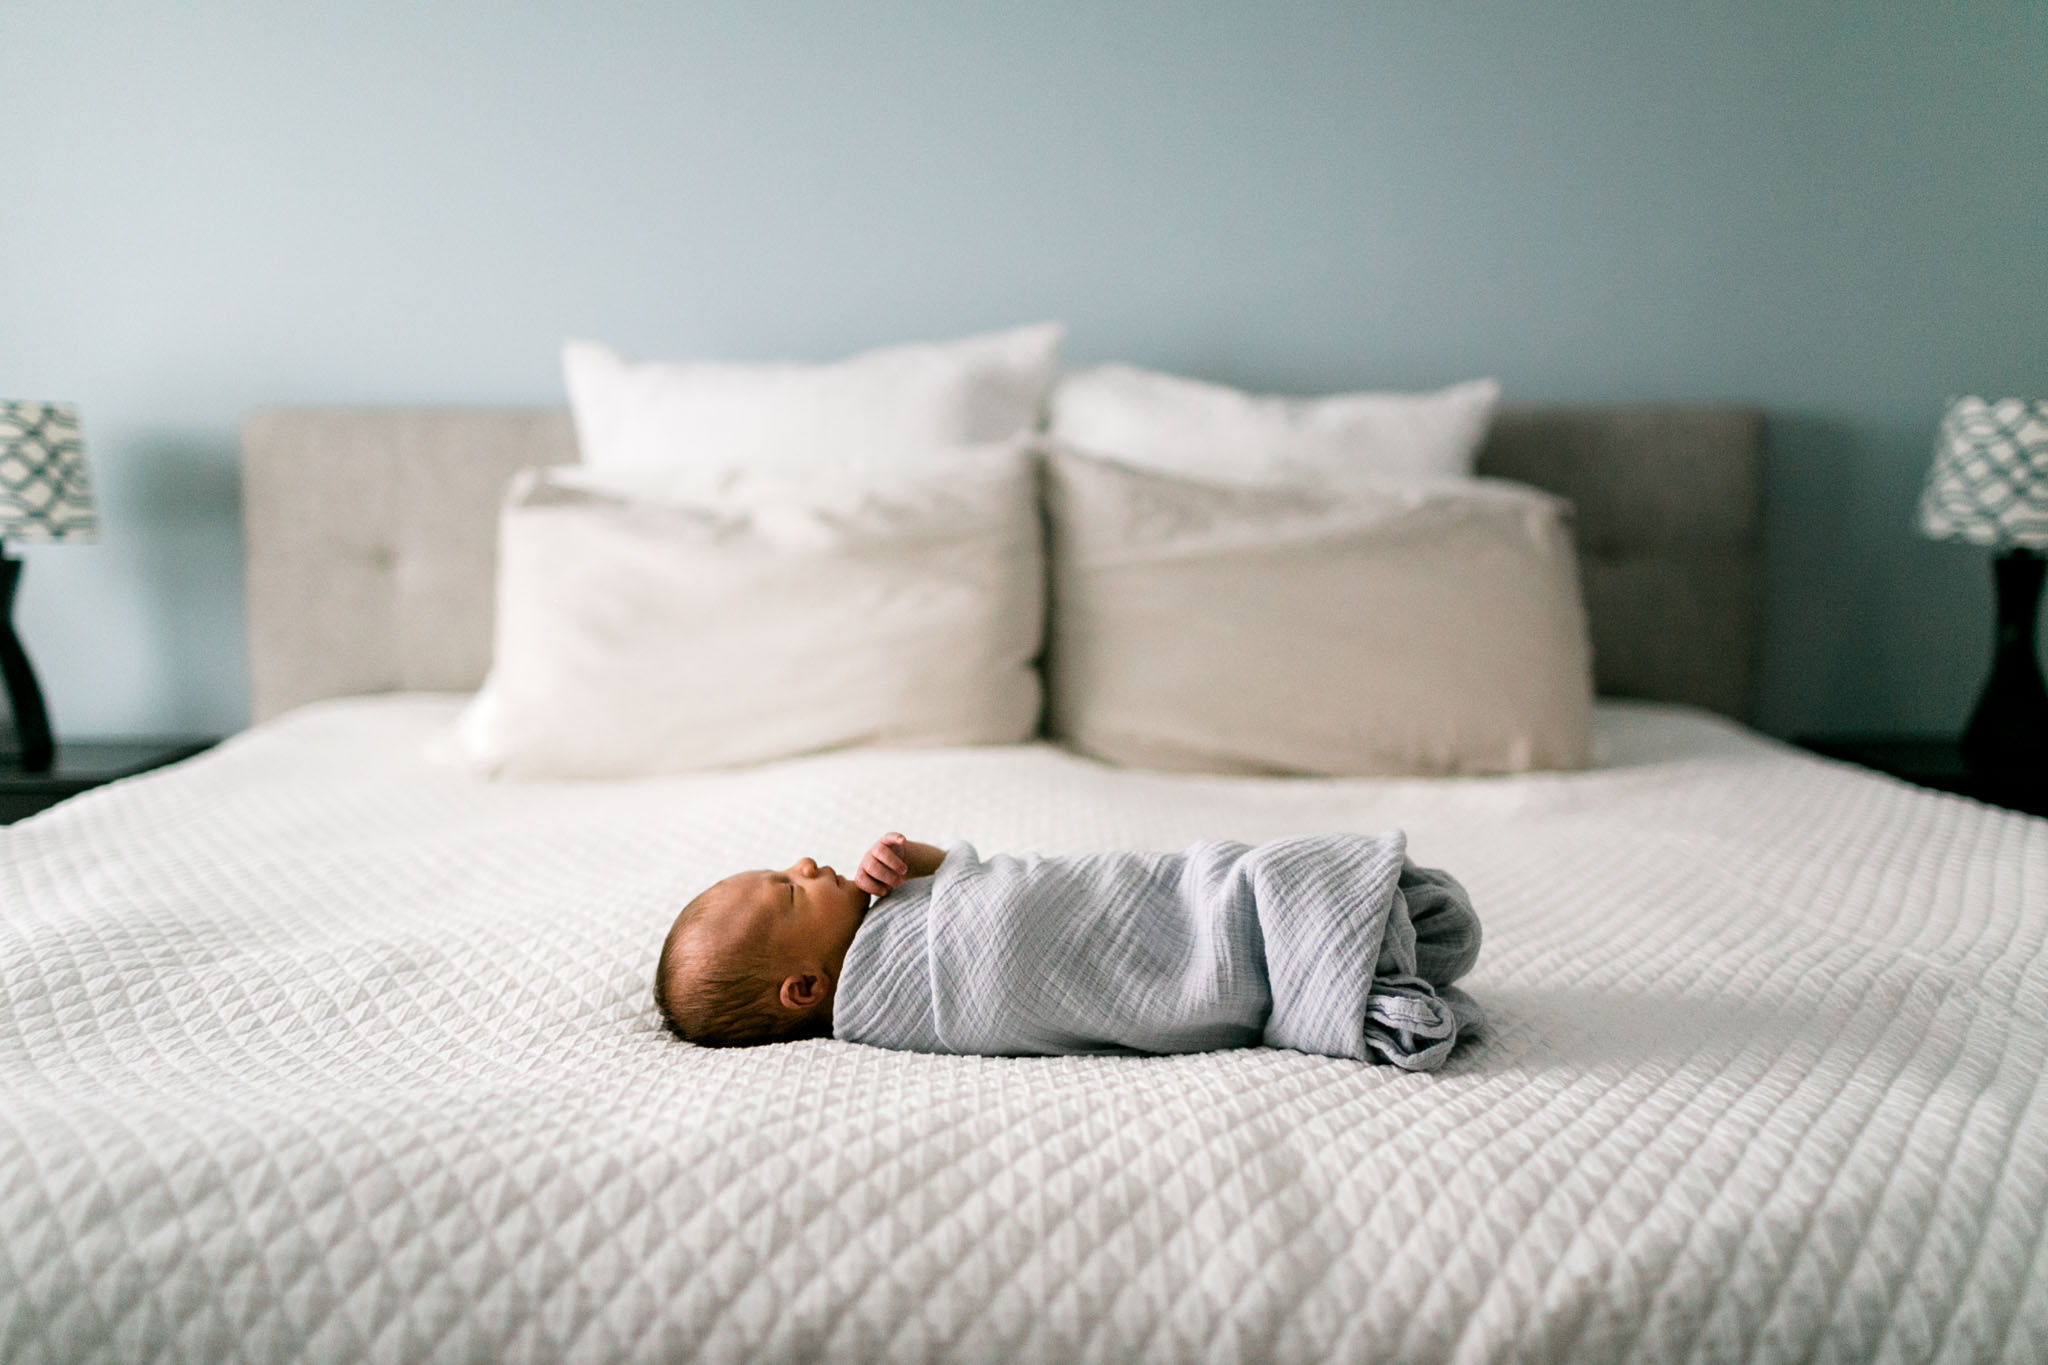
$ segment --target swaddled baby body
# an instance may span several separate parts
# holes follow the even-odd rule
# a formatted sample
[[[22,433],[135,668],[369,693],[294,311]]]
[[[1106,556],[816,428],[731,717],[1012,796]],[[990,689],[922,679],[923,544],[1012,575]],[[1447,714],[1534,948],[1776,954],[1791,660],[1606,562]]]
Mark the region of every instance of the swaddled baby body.
[[[1404,834],[1315,834],[1255,845],[1209,840],[1181,852],[982,857],[967,843],[943,850],[889,833],[868,850],[852,880],[806,857],[785,870],[744,872],[720,881],[688,903],[668,933],[656,970],[655,1001],[677,1035],[706,1045],[740,1045],[828,1035],[903,1050],[994,1055],[1189,1052],[1270,1045],[1427,1071],[1441,1065],[1455,1043],[1483,1023],[1478,1007],[1452,984],[1476,962],[1481,930],[1463,888],[1449,875],[1407,862]]]

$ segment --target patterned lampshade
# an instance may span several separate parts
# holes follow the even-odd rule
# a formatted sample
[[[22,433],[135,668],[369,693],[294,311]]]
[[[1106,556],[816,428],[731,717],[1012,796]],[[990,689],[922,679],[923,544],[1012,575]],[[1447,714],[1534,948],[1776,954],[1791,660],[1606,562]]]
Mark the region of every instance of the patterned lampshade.
[[[2003,550],[2048,547],[2048,400],[1961,398],[1950,401],[1937,434],[1933,461],[1921,503],[1919,523],[1924,534],[1938,539],[1958,539]]]
[[[96,538],[97,524],[76,411],[69,406],[37,402],[0,401],[0,537],[28,541],[89,541]]]

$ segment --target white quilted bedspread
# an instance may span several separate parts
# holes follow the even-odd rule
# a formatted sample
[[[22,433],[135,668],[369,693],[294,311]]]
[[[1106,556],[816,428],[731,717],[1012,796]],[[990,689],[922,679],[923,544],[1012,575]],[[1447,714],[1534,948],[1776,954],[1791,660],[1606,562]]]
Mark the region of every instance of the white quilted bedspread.
[[[0,833],[0,1359],[619,1360],[2040,1360],[2048,1357],[2048,1098],[2048,825],[1818,761],[1685,711],[1604,709],[1605,768],[1578,776],[1436,782],[1308,782],[1168,777],[1112,770],[1045,749],[839,754],[723,776],[618,784],[488,785],[420,757],[456,702],[408,696],[312,707],[177,769],[101,790]],[[719,874],[811,854],[848,863],[883,829],[993,849],[1066,851],[1395,826],[1471,888],[1488,936],[1471,986],[1495,1028],[1434,1076],[1269,1050],[1164,1059],[989,1059],[902,1055],[824,1040],[751,1051],[696,1051],[659,1033],[647,993],[652,954],[679,900]]]

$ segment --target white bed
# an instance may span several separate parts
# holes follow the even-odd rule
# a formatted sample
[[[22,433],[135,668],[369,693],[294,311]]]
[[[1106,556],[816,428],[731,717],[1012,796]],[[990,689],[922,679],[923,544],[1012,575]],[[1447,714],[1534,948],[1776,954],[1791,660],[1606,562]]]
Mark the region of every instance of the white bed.
[[[842,752],[729,773],[620,782],[490,782],[427,756],[483,664],[490,511],[507,470],[546,459],[568,438],[559,416],[323,415],[258,418],[249,447],[252,634],[261,725],[192,762],[83,796],[0,832],[0,1360],[615,1360],[2037,1360],[2048,1356],[2048,1098],[2048,825],[1804,755],[1695,706],[1603,702],[1593,768],[1582,773],[1448,781],[1175,777],[1096,764],[1052,747]],[[1178,1058],[981,1059],[902,1055],[824,1040],[739,1051],[694,1050],[661,1032],[648,995],[652,954],[681,897],[737,867],[853,857],[882,830],[1048,852],[1397,826],[1472,889],[1487,941],[1470,986],[1493,1026],[1429,1076],[1265,1049]],[[1686,445],[1661,416],[1509,417],[1531,476],[1575,497],[1605,687],[1737,709],[1746,688],[1754,423],[1735,421],[1742,460],[1656,458]]]
[[[95,792],[0,833],[0,1356],[7,1358],[1182,1360],[2039,1359],[2048,1349],[2048,1285],[2037,1257],[2048,1197],[2047,823],[1924,792],[1794,752],[1694,710],[1603,705],[1598,769],[1571,776],[1396,782],[1175,778],[1106,768],[1048,748],[840,753],[729,775],[601,784],[489,784],[422,757],[456,699],[406,694],[303,707],[176,769]],[[1419,857],[1458,869],[1486,914],[1487,948],[1471,984],[1494,1028],[1433,1077],[1267,1050],[1157,1060],[937,1058],[817,1041],[740,1052],[688,1049],[661,1034],[647,1000],[649,955],[682,893],[736,866],[854,853],[882,826],[1055,850],[1405,825]]]

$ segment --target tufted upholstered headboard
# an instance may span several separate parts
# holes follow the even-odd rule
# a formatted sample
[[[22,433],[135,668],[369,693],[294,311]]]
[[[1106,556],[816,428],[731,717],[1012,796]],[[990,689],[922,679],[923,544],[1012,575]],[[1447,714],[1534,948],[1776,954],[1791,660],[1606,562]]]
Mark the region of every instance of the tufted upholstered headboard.
[[[243,481],[253,712],[258,721],[303,703],[333,696],[401,690],[473,691],[489,665],[496,516],[503,488],[519,468],[575,461],[574,435],[565,410],[277,409],[252,412],[243,427]],[[1534,484],[1573,500],[1599,687],[1604,694],[1696,704],[1742,720],[1749,716],[1754,652],[1763,420],[1754,409],[1729,406],[1510,406],[1501,413],[1479,461],[1480,472]]]

